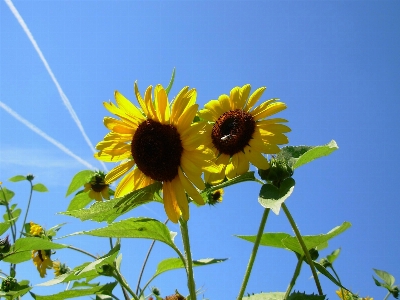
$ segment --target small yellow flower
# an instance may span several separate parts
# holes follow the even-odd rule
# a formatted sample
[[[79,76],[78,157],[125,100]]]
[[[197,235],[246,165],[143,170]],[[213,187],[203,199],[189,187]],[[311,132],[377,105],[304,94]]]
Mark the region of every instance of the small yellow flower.
[[[248,84],[241,87],[236,87],[232,89],[229,96],[224,94],[219,96],[218,100],[211,100],[206,104],[204,109],[200,110],[198,114],[201,118],[210,122],[208,129],[209,135],[209,144],[205,144],[213,149],[217,157],[216,164],[225,166],[221,172],[216,174],[205,172],[205,179],[207,183],[214,184],[222,182],[225,177],[231,179],[245,173],[249,170],[249,162],[258,168],[263,170],[269,168],[269,163],[267,159],[263,154],[274,154],[279,153],[280,149],[277,145],[289,143],[285,133],[290,132],[290,128],[280,123],[287,122],[287,120],[281,118],[265,119],[285,109],[286,105],[282,102],[278,102],[277,99],[270,99],[253,108],[256,103],[260,98],[266,88],[262,87],[258,89],[250,95],[251,86]]]
[[[97,201],[103,201],[101,200],[106,199],[108,200],[110,198],[109,193],[109,185],[105,183],[105,173],[101,172],[102,171],[97,171],[92,177],[90,181],[84,185],[84,192],[90,191],[89,192],[89,197]]]
[[[120,165],[116,166],[106,175],[105,180],[107,184],[115,181],[125,175],[116,188],[115,197],[120,197],[158,181],[162,183],[163,199],[164,208],[168,217],[172,222],[177,223],[181,215],[187,221],[189,217],[188,194],[197,204],[202,205],[204,201],[198,190],[204,189],[205,185],[202,179],[202,171],[217,172],[221,171],[214,163],[214,155],[211,149],[203,146],[211,138],[203,133],[206,122],[191,123],[196,115],[198,107],[195,103],[197,94],[195,89],[183,88],[175,98],[172,104],[168,101],[167,91],[160,85],[155,86],[153,101],[152,96],[152,86],[148,86],[143,99],[135,82],[134,90],[140,109],[118,92],[114,92],[117,105],[110,103],[104,103],[105,108],[121,119],[117,119],[108,117],[104,118],[104,125],[111,130],[95,148],[100,151],[95,154],[95,158],[108,162],[123,161]]]
[[[69,270],[69,269],[65,264],[61,264],[61,262],[57,260],[58,261],[53,261],[53,266],[54,274],[56,277],[67,273]]]
[[[47,274],[46,268],[47,269],[52,269],[53,265],[53,263],[50,257],[51,255],[51,250],[33,250],[32,253],[32,257],[34,265],[36,266],[41,278],[44,278]]]
[[[43,228],[39,225],[35,223],[31,222],[30,223],[30,234],[34,236],[40,236],[43,232]]]
[[[369,297],[368,296],[364,298],[360,297],[356,296],[358,295],[353,295],[352,293],[348,291],[343,289],[343,290],[339,289],[339,290],[336,291],[336,293],[340,299],[345,300],[373,300],[373,298]],[[343,291],[343,294],[342,292]]]

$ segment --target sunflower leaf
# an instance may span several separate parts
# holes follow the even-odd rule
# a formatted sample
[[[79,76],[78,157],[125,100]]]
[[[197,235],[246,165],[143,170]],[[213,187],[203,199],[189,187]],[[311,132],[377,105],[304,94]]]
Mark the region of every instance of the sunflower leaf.
[[[88,182],[91,176],[93,176],[94,172],[95,171],[89,170],[85,170],[78,172],[73,178],[70,184],[66,193],[66,197],[81,187],[86,183]]]
[[[286,178],[281,184],[279,188],[271,184],[267,183],[262,186],[259,194],[258,201],[264,208],[270,208],[274,213],[278,215],[282,204],[292,193],[295,185],[295,182],[293,178]]]
[[[83,289],[77,289],[59,292],[59,293],[51,295],[42,296],[31,293],[32,297],[37,300],[62,300],[66,299],[79,297],[92,295],[99,294],[111,295],[112,291],[115,287],[117,284],[117,282],[111,282],[113,283],[108,283],[104,285],[96,286],[91,288]]]
[[[14,192],[10,190],[3,186],[0,192],[0,205],[5,205],[5,203],[9,203],[14,196],[15,194]]]
[[[25,180],[27,180],[26,176],[21,175],[18,175],[14,176],[8,179],[9,181],[13,182],[17,182]]]
[[[269,293],[262,293],[249,295],[246,297],[241,298],[244,300],[280,300],[284,299],[285,292],[271,292]]]
[[[32,186],[32,190],[40,192],[48,192],[48,190],[46,186],[40,183],[38,183]]]
[[[71,200],[69,205],[67,209],[67,211],[71,211],[81,209],[87,206],[92,200],[89,196],[89,191],[87,192],[82,192],[84,191],[81,192],[76,194],[72,200]]]
[[[101,222],[105,221],[109,223],[113,222],[116,218],[126,213],[132,209],[149,202],[153,200],[155,192],[161,189],[161,182],[156,182],[146,187],[135,191],[134,191],[122,197],[113,199],[108,201],[97,202],[92,205],[88,208],[84,208],[76,210],[69,210],[65,212],[59,213],[62,214],[72,216],[78,218],[83,221],[88,220],[96,221]]]

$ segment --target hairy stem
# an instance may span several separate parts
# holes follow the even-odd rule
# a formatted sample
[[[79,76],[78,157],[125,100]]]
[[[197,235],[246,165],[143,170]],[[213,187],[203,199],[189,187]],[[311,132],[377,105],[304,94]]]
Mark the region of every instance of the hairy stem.
[[[317,287],[319,295],[323,295],[322,289],[319,280],[315,267],[312,260],[309,252],[303,240],[299,230],[285,203],[282,203],[282,208],[286,215],[299,242],[304,253],[307,262],[309,263],[313,277]]]
[[[255,242],[254,243],[253,248],[247,267],[239,293],[237,299],[240,300],[242,299],[248,282],[257,253],[261,239],[270,210],[268,207],[268,209],[264,209],[264,211],[259,227]]]
[[[193,263],[191,255],[189,236],[187,222],[181,218],[179,221],[180,225],[185,254],[185,264],[188,280],[188,287],[190,295],[190,299],[192,300],[196,300],[196,291],[194,278],[193,269]]]
[[[293,288],[300,273],[301,268],[304,258],[304,256],[300,256],[299,258],[298,256],[298,261],[293,275],[288,287],[286,291],[285,295],[283,299],[285,300],[288,299],[289,296],[291,291]]]

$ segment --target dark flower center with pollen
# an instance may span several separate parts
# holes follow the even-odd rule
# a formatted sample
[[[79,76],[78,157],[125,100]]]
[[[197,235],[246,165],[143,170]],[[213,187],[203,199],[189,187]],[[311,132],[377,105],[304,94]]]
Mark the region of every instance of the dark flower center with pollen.
[[[131,147],[131,152],[137,166],[145,175],[157,181],[172,181],[177,175],[183,149],[179,134],[176,128],[172,125],[164,125],[150,119],[141,123],[138,127],[133,137]]]
[[[231,156],[238,152],[243,151],[244,147],[248,144],[255,130],[255,122],[252,115],[240,109],[239,109],[226,112],[222,115],[219,118],[215,123],[212,130],[212,140],[214,145],[220,153],[227,154]]]
[[[105,184],[103,176],[97,175],[93,177],[90,183],[91,185],[92,190],[96,192],[100,192],[109,185]]]

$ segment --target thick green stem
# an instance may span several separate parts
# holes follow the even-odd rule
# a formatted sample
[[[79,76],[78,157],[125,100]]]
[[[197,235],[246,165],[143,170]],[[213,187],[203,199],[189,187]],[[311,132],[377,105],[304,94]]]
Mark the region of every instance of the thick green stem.
[[[300,256],[299,258],[298,256],[298,261],[293,275],[289,285],[286,291],[285,295],[283,299],[285,300],[288,299],[289,296],[291,291],[293,288],[300,273],[301,268],[304,258],[304,256]]]
[[[282,208],[286,215],[299,242],[306,258],[306,260],[310,266],[312,274],[318,290],[319,295],[323,295],[322,289],[319,280],[315,267],[312,260],[309,252],[303,240],[299,230],[285,203],[282,203]]]
[[[239,293],[237,299],[239,300],[243,297],[252,269],[257,253],[261,239],[263,233],[270,209],[268,208],[269,209],[265,209],[261,220],[256,238],[256,239],[254,243],[253,248],[247,267]]]
[[[24,226],[26,222],[27,216],[30,208],[31,198],[32,200],[33,187],[32,183],[29,179],[30,186],[31,186],[30,190],[30,194],[27,207],[25,214],[23,223],[22,224],[21,232],[19,238],[21,238],[23,232]]]
[[[185,264],[188,280],[188,287],[190,295],[190,299],[192,300],[196,300],[196,291],[194,278],[193,269],[193,263],[191,254],[189,236],[187,222],[181,218],[179,221],[180,225],[185,254]]]

